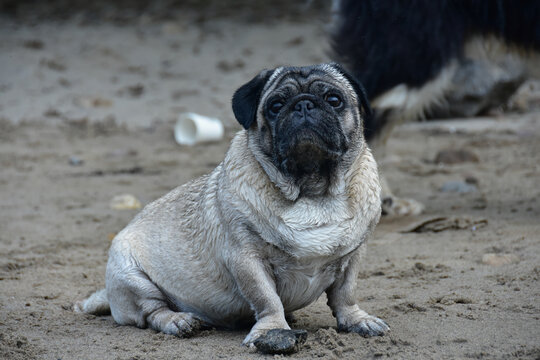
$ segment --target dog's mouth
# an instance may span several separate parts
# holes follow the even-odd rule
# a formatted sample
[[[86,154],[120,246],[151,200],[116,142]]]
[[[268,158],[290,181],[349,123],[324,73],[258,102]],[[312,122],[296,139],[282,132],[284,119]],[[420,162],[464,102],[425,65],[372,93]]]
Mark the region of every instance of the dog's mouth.
[[[281,168],[286,172],[296,176],[319,173],[322,175],[330,173],[346,151],[342,141],[330,141],[327,136],[318,133],[316,130],[305,128],[300,131],[293,137],[285,141],[280,142],[278,153],[278,162]]]

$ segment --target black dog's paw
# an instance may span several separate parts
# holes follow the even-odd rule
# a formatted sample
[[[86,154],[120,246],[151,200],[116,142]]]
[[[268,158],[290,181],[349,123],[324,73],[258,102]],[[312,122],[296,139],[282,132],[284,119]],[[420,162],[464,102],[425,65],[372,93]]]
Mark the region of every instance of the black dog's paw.
[[[393,196],[389,196],[382,199],[382,215],[399,216],[403,216],[418,215],[422,213],[425,208],[423,204],[413,199],[400,198]]]

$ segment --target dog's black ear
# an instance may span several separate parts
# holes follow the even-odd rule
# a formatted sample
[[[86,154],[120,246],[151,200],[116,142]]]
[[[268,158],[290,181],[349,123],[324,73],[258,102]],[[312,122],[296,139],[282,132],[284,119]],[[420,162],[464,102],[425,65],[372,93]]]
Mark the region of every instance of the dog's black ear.
[[[362,115],[365,124],[371,124],[373,115],[373,112],[370,105],[366,91],[360,82],[351,74],[343,68],[340,64],[336,63],[331,63],[331,66],[335,69],[346,78],[353,87],[355,91],[360,104],[360,112]]]
[[[237,120],[246,130],[256,121],[256,114],[261,94],[266,83],[274,71],[275,70],[264,70],[250,81],[239,88],[232,97],[232,109]]]

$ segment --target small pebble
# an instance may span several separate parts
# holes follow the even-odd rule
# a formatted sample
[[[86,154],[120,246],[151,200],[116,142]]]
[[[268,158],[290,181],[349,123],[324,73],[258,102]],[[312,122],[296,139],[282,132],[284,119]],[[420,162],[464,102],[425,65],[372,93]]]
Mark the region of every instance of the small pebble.
[[[470,184],[462,181],[448,181],[444,183],[440,189],[441,192],[456,193],[467,193],[476,192],[479,190],[478,189],[474,184]]]
[[[84,160],[76,156],[71,156],[69,159],[69,165],[74,166],[80,166],[84,164]]]
[[[83,108],[100,108],[109,107],[113,105],[113,101],[112,100],[100,97],[90,96],[81,96],[74,99],[74,104]]]
[[[140,209],[142,206],[141,202],[134,196],[130,194],[123,194],[115,196],[111,199],[110,204],[111,209],[118,210],[129,210]]]
[[[514,263],[518,263],[520,260],[518,256],[513,254],[502,254],[488,253],[483,255],[482,259],[482,263],[487,265],[494,266],[500,266]]]

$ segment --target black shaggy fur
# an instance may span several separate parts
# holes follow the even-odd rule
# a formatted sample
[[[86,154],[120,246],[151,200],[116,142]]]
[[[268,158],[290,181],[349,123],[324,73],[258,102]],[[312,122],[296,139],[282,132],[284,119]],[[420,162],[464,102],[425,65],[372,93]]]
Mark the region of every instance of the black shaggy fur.
[[[344,64],[358,79],[365,87],[370,100],[403,82],[412,88],[418,88],[437,75],[450,60],[461,57],[466,40],[473,35],[495,35],[509,43],[525,48],[540,50],[540,0],[342,0],[339,7],[336,27],[332,35],[332,44],[336,59]],[[371,139],[375,130],[374,125],[366,127],[366,137]]]

